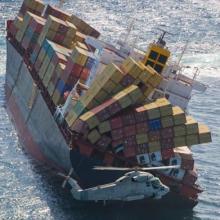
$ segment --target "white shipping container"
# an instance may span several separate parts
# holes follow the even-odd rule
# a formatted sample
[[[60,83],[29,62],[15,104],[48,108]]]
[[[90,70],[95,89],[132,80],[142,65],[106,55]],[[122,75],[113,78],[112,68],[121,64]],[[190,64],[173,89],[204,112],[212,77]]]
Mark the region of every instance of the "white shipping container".
[[[151,163],[156,162],[158,162],[162,160],[162,156],[160,151],[156,151],[158,152],[149,153],[149,155]]]
[[[141,155],[137,155],[136,157],[139,164],[142,165],[149,164],[150,162],[149,155],[147,154],[139,154]]]

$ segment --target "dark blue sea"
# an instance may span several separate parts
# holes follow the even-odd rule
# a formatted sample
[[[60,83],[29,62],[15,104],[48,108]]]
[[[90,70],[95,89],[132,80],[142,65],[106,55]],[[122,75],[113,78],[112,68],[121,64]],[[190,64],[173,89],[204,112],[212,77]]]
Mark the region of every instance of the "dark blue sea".
[[[174,60],[178,58],[185,43],[189,41],[188,47],[182,61],[183,65],[188,66],[188,71],[193,71],[194,67],[198,67],[200,72],[198,79],[209,86],[204,94],[194,93],[191,101],[188,110],[198,121],[208,124],[212,131],[213,143],[192,147],[199,175],[199,182],[205,191],[199,196],[199,204],[191,211],[169,210],[163,209],[151,210],[147,208],[140,210],[124,209],[120,207],[112,209],[110,208],[100,209],[77,207],[67,193],[61,189],[59,180],[46,168],[41,166],[22,150],[15,131],[6,113],[4,92],[6,55],[5,34],[5,21],[14,17],[20,6],[22,0],[0,0],[0,219],[44,219],[103,220],[184,220],[220,220],[220,0],[214,0],[98,0],[67,0],[63,7],[67,11],[75,13],[96,27],[102,34],[103,39],[114,42],[123,37],[127,27],[131,21],[135,18],[135,25],[128,40],[130,44],[140,48],[145,49],[149,43],[157,37],[160,32],[157,28],[164,28],[173,34],[166,37],[170,49],[175,55]],[[46,1],[54,5],[59,1]]]

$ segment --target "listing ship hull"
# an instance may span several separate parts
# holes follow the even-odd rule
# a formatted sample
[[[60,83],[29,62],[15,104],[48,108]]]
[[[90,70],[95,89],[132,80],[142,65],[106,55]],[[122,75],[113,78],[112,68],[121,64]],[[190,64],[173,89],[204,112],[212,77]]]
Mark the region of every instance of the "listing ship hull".
[[[8,39],[7,41],[7,56],[6,79],[5,89],[6,97],[6,106],[9,116],[13,123],[18,135],[20,144],[36,159],[47,164],[48,166],[68,172],[71,167],[73,167],[79,182],[82,187],[90,187],[115,181],[118,178],[123,175],[123,171],[98,171],[91,169],[97,165],[102,165],[102,160],[93,157],[89,158],[82,154],[77,149],[71,151],[63,134],[60,130],[51,112],[42,95],[42,91],[37,87],[34,97],[34,103],[30,107],[30,101],[33,97],[32,91],[33,89],[34,80],[22,54]],[[191,208],[197,204],[197,201],[187,199],[175,193],[171,192],[160,200],[155,200],[151,199],[132,202],[122,202],[122,204],[131,205],[147,204],[148,206],[161,205],[164,207],[168,206],[172,207]],[[111,204],[118,204],[118,202],[111,202]]]

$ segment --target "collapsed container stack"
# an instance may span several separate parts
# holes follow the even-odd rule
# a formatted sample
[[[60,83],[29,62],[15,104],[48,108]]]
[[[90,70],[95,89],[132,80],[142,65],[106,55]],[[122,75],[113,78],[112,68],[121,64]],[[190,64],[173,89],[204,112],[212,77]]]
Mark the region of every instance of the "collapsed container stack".
[[[66,107],[62,117],[75,136],[73,147],[79,148],[80,152],[88,157],[92,157],[97,151],[103,158],[103,163],[107,166],[120,164],[133,166],[137,165],[142,166],[160,164],[179,164],[182,168],[169,171],[157,172],[163,182],[172,187],[174,183],[180,186],[179,193],[186,197],[196,199],[199,191],[195,184],[197,177],[191,151],[189,146],[210,142],[211,136],[209,129],[204,125],[198,124],[195,119],[187,115],[179,106],[173,106],[165,97],[151,101],[149,97],[162,82],[163,76],[151,67],[129,57],[119,64],[112,63],[105,66],[94,78],[90,86],[86,87],[92,68],[96,62],[96,58],[93,49],[86,45],[85,40],[87,34],[96,38],[101,34],[92,27],[74,15],[70,15],[52,6],[47,6],[46,11],[44,4],[38,0],[27,1],[25,0],[18,15],[8,28],[8,37],[13,41],[24,51],[25,61],[33,74],[37,74],[54,105]]]

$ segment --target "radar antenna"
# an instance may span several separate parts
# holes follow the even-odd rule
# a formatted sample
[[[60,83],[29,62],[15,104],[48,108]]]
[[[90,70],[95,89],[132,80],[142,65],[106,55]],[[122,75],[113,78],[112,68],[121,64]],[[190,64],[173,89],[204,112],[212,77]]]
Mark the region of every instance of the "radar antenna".
[[[157,42],[157,44],[158,44],[164,47],[166,46],[166,42],[165,42],[164,38],[166,34],[173,35],[175,35],[163,29],[159,28],[157,28],[158,30],[162,32]]]

